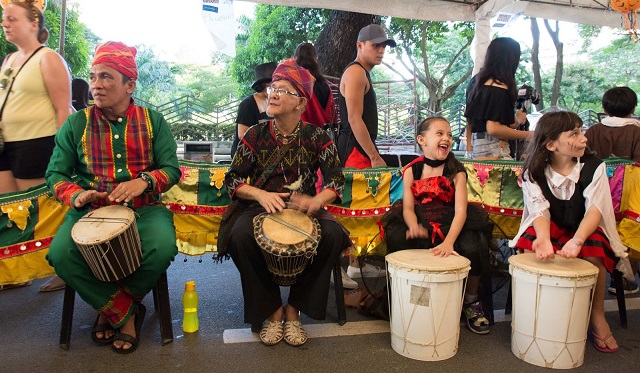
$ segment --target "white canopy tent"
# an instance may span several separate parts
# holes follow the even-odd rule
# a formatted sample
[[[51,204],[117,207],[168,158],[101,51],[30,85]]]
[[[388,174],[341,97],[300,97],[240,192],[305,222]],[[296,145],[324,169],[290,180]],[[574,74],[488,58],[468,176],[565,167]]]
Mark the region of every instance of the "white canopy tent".
[[[507,7],[514,6],[521,10],[524,15],[529,16],[577,23],[615,27],[621,27],[622,23],[621,15],[611,9],[607,0],[526,0],[520,1],[496,0],[367,0],[337,1],[333,0],[243,0],[256,3],[300,7],[308,7],[340,10],[388,16],[415,19],[442,21],[473,21],[491,14],[495,15]]]
[[[472,48],[473,57],[476,62],[476,71],[480,67],[478,62],[483,61],[485,52],[491,37],[491,20],[499,14],[508,21],[511,16],[519,15],[584,24],[621,28],[623,24],[622,14],[610,9],[609,0],[524,0],[520,1],[504,0],[371,0],[364,1],[358,0],[337,1],[333,0],[245,0],[250,2],[266,4],[299,7],[309,7],[348,11],[404,18],[438,21],[474,21],[476,25],[475,38]]]

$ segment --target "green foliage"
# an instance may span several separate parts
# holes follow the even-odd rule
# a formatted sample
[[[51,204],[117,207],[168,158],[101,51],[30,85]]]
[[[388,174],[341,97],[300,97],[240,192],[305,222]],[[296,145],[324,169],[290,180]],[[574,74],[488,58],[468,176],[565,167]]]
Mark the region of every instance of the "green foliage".
[[[329,10],[300,8],[266,5],[256,5],[255,21],[244,17],[239,22],[244,32],[239,33],[236,38],[237,46],[237,52],[231,66],[231,74],[241,87],[240,96],[248,95],[251,91],[250,85],[255,79],[254,66],[271,61],[279,61],[292,56],[297,45],[302,42],[316,40],[329,14]]]
[[[64,46],[65,55],[64,56],[71,71],[72,76],[77,77],[87,78],[89,70],[89,61],[91,53],[91,46],[95,45],[99,39],[88,27],[79,21],[79,15],[76,4],[67,6]],[[57,51],[59,50],[61,8],[59,2],[53,1],[48,1],[44,14],[45,16],[45,26],[49,31],[50,35],[46,45]],[[9,53],[17,50],[15,46],[9,43],[3,38],[0,41],[0,56],[4,56]],[[0,8],[0,15],[2,11]]]
[[[586,52],[591,45],[593,40],[601,33],[602,27],[593,25],[583,25],[579,24],[578,27],[578,32],[582,40],[582,52]]]
[[[178,85],[184,89],[196,98],[201,100],[210,105],[223,105],[235,99],[235,95],[237,90],[237,84],[229,74],[223,69],[212,66],[207,67],[191,65],[184,65],[182,73],[177,78],[181,80]]]
[[[634,43],[627,34],[611,41],[609,45],[603,48],[591,51],[583,50],[582,54],[584,60],[565,64],[558,104],[563,108],[577,112],[587,110],[592,110],[598,112],[602,112],[601,101],[602,96],[607,89],[617,86],[627,86],[640,93],[640,83],[637,78],[640,74],[640,67],[637,63],[637,57],[640,53],[640,45]],[[554,77],[554,70],[542,72],[543,93],[551,91]],[[580,26],[580,33],[584,40],[597,36],[600,30],[596,27],[590,27]]]
[[[598,73],[604,77],[604,86],[602,86],[600,94],[603,94],[605,90],[615,86],[628,86],[636,92],[640,94],[640,66],[637,61],[640,54],[640,43],[634,42],[629,35],[625,35],[613,40],[609,45],[591,54],[590,58],[592,63],[596,64]]]
[[[170,101],[177,95],[187,93],[186,90],[180,88],[176,84],[174,72],[169,62],[160,60],[158,58],[152,50],[144,45],[136,46],[137,50],[136,60],[138,68],[138,76],[136,90],[134,94],[135,97],[156,105]]]
[[[473,64],[472,60],[469,54],[469,46],[474,34],[474,28],[473,23],[465,22],[445,22],[425,21],[393,18],[390,23],[389,29],[400,41],[397,50],[401,61],[409,60],[409,64],[401,62],[406,70],[415,74],[419,81],[427,88],[428,94],[426,98],[428,109],[437,112],[441,110],[445,101],[449,105],[464,102],[464,92]],[[426,100],[423,96],[420,101]],[[447,102],[453,98],[453,102]]]
[[[603,75],[599,73],[596,66],[589,62],[581,61],[571,63],[565,63],[563,73],[562,83],[558,103],[560,107],[571,111],[578,112],[590,109],[596,111],[601,111],[601,99],[604,92],[605,79]],[[543,74],[543,87],[552,87],[554,77],[553,74]]]

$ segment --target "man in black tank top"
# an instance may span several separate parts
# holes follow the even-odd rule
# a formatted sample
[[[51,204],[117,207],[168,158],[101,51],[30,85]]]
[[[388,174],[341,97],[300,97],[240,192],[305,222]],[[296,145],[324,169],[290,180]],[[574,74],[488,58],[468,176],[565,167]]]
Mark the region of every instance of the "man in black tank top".
[[[340,80],[339,99],[341,123],[336,143],[342,166],[361,169],[382,166],[386,166],[375,145],[378,129],[378,119],[376,97],[371,81],[369,73],[374,66],[381,64],[387,45],[395,47],[396,43],[393,39],[389,39],[380,25],[372,24],[361,29],[358,36],[356,60],[349,64],[345,69]],[[386,274],[386,270],[370,265],[361,267],[356,257],[351,255],[350,264],[346,273],[342,272],[343,282],[347,281],[354,282],[350,279],[345,279],[345,275],[352,278],[371,277],[381,277]]]
[[[384,55],[386,46],[396,47],[396,43],[393,39],[387,38],[386,33],[380,25],[372,24],[361,29],[358,36],[356,60],[351,63],[345,68],[340,81],[339,103],[340,107],[341,127],[337,140],[337,145],[341,161],[345,167],[364,168],[386,166],[375,145],[378,129],[378,121],[376,97],[371,81],[369,73],[373,67],[380,64]]]

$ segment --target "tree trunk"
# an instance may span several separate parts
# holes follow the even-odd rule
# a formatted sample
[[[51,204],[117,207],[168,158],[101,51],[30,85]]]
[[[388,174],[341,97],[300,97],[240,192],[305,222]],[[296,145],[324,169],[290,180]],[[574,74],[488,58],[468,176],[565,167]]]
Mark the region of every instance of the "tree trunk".
[[[339,78],[347,64],[354,60],[357,54],[356,46],[357,38],[360,29],[369,24],[374,23],[380,23],[380,18],[374,15],[333,10],[330,14],[326,24],[315,43],[316,48],[318,55],[318,62],[322,69],[325,75],[332,77]]]
[[[556,62],[556,67],[550,103],[551,106],[557,106],[559,95],[560,87],[562,79],[563,69],[563,44],[559,40],[559,23],[557,20],[555,30],[552,29],[549,21],[545,19],[544,22],[547,30],[549,34],[552,39],[557,51]]]
[[[535,105],[537,110],[541,110],[545,107],[544,104],[544,97],[542,93],[542,82],[541,77],[539,56],[540,34],[540,30],[536,19],[537,18],[533,17],[530,19],[531,23],[531,27],[532,39],[533,41],[531,54],[533,75],[534,79],[534,87],[540,95],[539,103]]]

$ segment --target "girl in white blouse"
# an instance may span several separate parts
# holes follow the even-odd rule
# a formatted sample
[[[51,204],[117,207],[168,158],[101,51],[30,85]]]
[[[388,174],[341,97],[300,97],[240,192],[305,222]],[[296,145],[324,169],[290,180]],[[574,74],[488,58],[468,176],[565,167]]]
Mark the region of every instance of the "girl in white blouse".
[[[525,206],[519,232],[509,245],[518,249],[534,251],[538,260],[552,260],[555,254],[568,258],[581,257],[599,268],[590,320],[590,326],[594,339],[594,347],[602,352],[614,352],[618,350],[618,345],[605,318],[604,303],[607,271],[611,272],[616,265],[626,274],[630,272],[626,250],[618,235],[605,165],[601,160],[590,154],[585,154],[587,140],[582,131],[582,122],[577,114],[570,112],[554,112],[543,115],[537,123],[532,142],[529,146],[523,172],[523,194]]]

